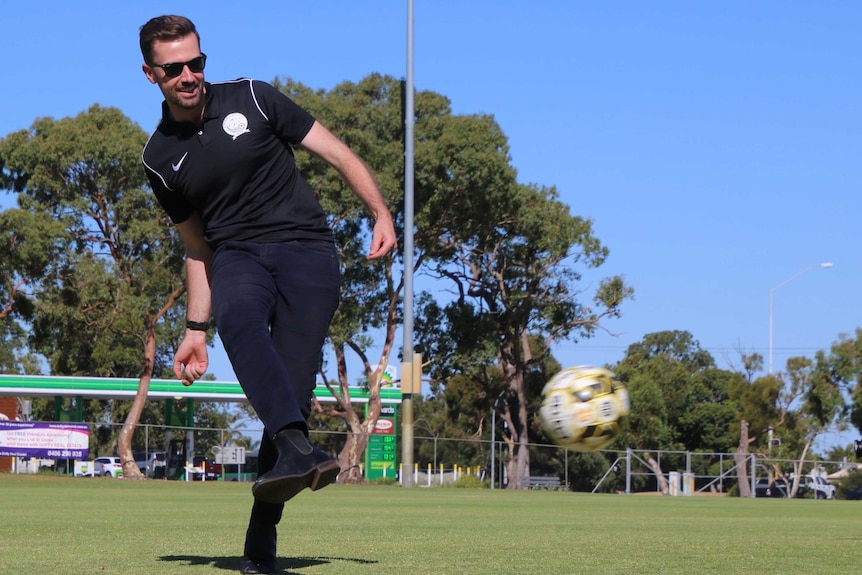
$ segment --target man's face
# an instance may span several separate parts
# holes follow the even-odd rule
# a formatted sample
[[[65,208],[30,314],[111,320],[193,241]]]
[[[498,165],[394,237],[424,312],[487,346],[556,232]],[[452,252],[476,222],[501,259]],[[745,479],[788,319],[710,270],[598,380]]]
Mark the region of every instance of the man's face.
[[[198,39],[193,33],[179,40],[160,42],[154,42],[152,49],[153,66],[143,63],[142,69],[150,82],[158,85],[175,119],[181,121],[200,121],[202,108],[205,101],[204,84],[204,74],[202,69],[195,74],[188,65],[183,66],[180,74],[173,77],[159,65],[190,62],[201,56]]]

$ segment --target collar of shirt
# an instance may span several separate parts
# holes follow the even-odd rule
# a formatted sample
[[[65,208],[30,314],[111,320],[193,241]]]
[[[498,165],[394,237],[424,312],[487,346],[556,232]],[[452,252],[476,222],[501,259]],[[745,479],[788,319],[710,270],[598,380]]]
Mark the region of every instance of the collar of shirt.
[[[204,124],[206,121],[218,118],[220,115],[218,99],[210,83],[204,82],[206,98],[203,117],[201,124]],[[168,123],[173,124],[178,128],[184,125],[190,125],[196,129],[199,127],[190,122],[179,122],[174,119],[170,112],[167,102],[163,100],[162,105],[162,121]]]

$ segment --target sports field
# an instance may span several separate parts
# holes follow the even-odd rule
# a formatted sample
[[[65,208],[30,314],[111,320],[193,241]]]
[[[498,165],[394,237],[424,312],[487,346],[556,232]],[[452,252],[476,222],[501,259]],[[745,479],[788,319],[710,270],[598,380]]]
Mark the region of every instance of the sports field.
[[[749,500],[721,497],[663,497],[655,495],[600,495],[541,491],[515,492],[472,489],[334,485],[318,492],[303,492],[288,504],[280,532],[279,557],[282,574],[325,575],[435,574],[456,575],[752,574],[765,575],[858,574],[862,568],[862,502],[765,499]],[[249,484],[213,482],[204,483],[0,475],[0,575],[164,574],[183,575],[238,572],[244,531],[251,500]]]

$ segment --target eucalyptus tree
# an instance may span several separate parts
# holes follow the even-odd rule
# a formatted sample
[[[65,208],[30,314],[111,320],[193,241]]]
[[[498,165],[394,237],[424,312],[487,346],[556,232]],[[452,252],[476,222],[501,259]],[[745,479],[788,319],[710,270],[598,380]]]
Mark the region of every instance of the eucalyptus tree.
[[[38,361],[27,347],[28,322],[32,321],[35,302],[33,293],[42,279],[48,275],[66,233],[62,224],[44,213],[32,212],[16,208],[10,208],[0,213],[0,228],[2,235],[0,242],[0,337],[0,373],[38,373]]]
[[[859,433],[862,433],[862,328],[855,328],[854,337],[847,335],[841,336],[831,347],[828,359],[830,370],[830,380],[835,384],[839,385],[848,399],[849,423],[853,425]]]
[[[658,450],[728,452],[734,449],[736,438],[733,430],[737,422],[738,404],[730,398],[730,391],[737,379],[743,379],[742,375],[718,369],[713,358],[687,331],[669,330],[647,334],[641,341],[629,346],[623,359],[614,368],[615,373],[627,385],[632,404],[631,411],[624,424],[624,432],[617,445],[646,451],[643,458],[653,471],[663,492],[667,487],[659,462],[651,453]]]
[[[423,206],[423,214],[432,232],[423,237],[431,274],[451,291],[451,301],[440,311],[435,301],[421,313],[441,316],[445,322],[425,322],[438,327],[423,337],[440,378],[446,366],[484,375],[490,397],[499,398],[500,416],[506,424],[505,440],[509,448],[509,488],[521,488],[521,478],[530,475],[529,431],[531,422],[529,376],[541,368],[554,342],[589,338],[606,319],[620,316],[622,303],[634,293],[620,275],[598,280],[594,294],[582,294],[582,272],[602,266],[610,252],[593,233],[591,220],[570,214],[570,208],[559,200],[557,189],[516,183],[505,136],[491,116],[453,118],[436,141],[425,144],[435,151],[436,165],[424,166],[423,175],[435,173],[440,181]],[[494,367],[494,377],[488,376],[482,365]],[[541,346],[530,345],[532,337],[543,341]]]
[[[474,374],[488,375],[478,364],[494,366],[494,377],[484,380],[489,387],[502,386],[501,416],[509,422],[514,477],[529,473],[526,373],[544,358],[532,355],[527,342],[534,333],[546,341],[545,350],[554,341],[590,336],[604,317],[616,316],[631,291],[619,276],[601,281],[596,293],[582,301],[578,283],[582,269],[599,267],[609,252],[594,236],[590,220],[570,215],[568,207],[561,203],[554,188],[517,184],[504,134],[492,117],[485,115],[454,115],[448,98],[427,90],[415,94],[415,271],[429,275],[456,294],[452,304],[483,328],[474,332],[488,356],[476,357]],[[379,414],[379,366],[386,366],[396,349],[395,334],[402,320],[400,308],[404,279],[397,258],[368,264],[363,257],[371,222],[335,172],[298,150],[296,159],[329,213],[342,254],[345,275],[340,308],[329,334],[338,378],[330,387],[339,404],[334,413],[346,419],[350,432],[342,456],[342,468],[348,470],[346,481],[357,479],[355,470]],[[311,112],[351,146],[369,164],[396,217],[396,226],[403,231],[404,149],[403,86],[394,78],[373,74],[356,83],[344,82],[329,92],[312,90],[292,80],[276,81],[281,90]],[[368,413],[364,419],[350,408],[349,383],[356,378],[367,383],[370,394]],[[430,335],[416,334],[434,366],[445,364],[433,349],[446,347],[441,329]],[[348,374],[348,353],[360,361],[364,371],[359,379]],[[450,371],[446,376],[471,375],[463,371]]]
[[[31,347],[44,356],[53,374],[128,377],[140,378],[138,391],[119,437],[119,449],[126,477],[139,476],[131,451],[131,438],[146,400],[150,378],[170,361],[170,327],[160,322],[184,292],[181,244],[147,187],[139,155],[148,135],[118,110],[95,105],[73,118],[38,118],[30,128],[10,134],[0,142],[0,162],[4,188],[18,192],[19,207],[34,218],[48,216],[64,228],[52,232],[57,251],[49,273],[34,289]]]
[[[334,169],[299,148],[294,152],[302,175],[318,193],[321,204],[330,217],[342,263],[341,302],[332,323],[328,341],[335,365],[336,381],[331,381],[323,364],[320,371],[321,380],[330,388],[335,404],[315,404],[316,411],[344,420],[348,433],[340,457],[342,472],[338,480],[345,482],[362,481],[360,470],[364,452],[381,410],[380,393],[382,370],[389,364],[395,345],[395,334],[401,320],[399,305],[404,280],[398,274],[395,257],[370,262],[365,258],[373,226],[371,216]],[[277,79],[274,84],[284,93],[310,112],[358,153],[369,166],[395,218],[397,230],[403,226],[400,210],[403,194],[403,124],[400,83],[394,79],[374,74],[357,83],[345,82],[328,91],[315,91],[291,79]],[[367,415],[355,409],[349,388],[358,381],[368,387],[369,397]],[[361,374],[349,374],[350,357],[361,365]]]

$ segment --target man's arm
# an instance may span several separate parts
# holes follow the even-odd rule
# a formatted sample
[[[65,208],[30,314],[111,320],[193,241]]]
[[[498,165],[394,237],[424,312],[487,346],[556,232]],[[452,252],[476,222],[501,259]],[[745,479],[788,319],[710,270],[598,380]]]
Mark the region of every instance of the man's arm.
[[[187,298],[187,320],[204,323],[210,319],[211,311],[209,272],[212,256],[212,251],[204,240],[204,227],[197,214],[193,214],[188,220],[176,225],[184,241],[186,250]],[[189,385],[206,373],[208,366],[208,355],[206,345],[206,332],[186,328],[182,341],[175,355],[174,362],[174,372],[184,385]]]
[[[397,246],[392,216],[372,175],[362,160],[344,143],[319,123],[315,121],[305,138],[301,141],[301,145],[311,153],[325,161],[338,171],[376,220],[374,228],[368,258],[373,259],[383,257]]]

